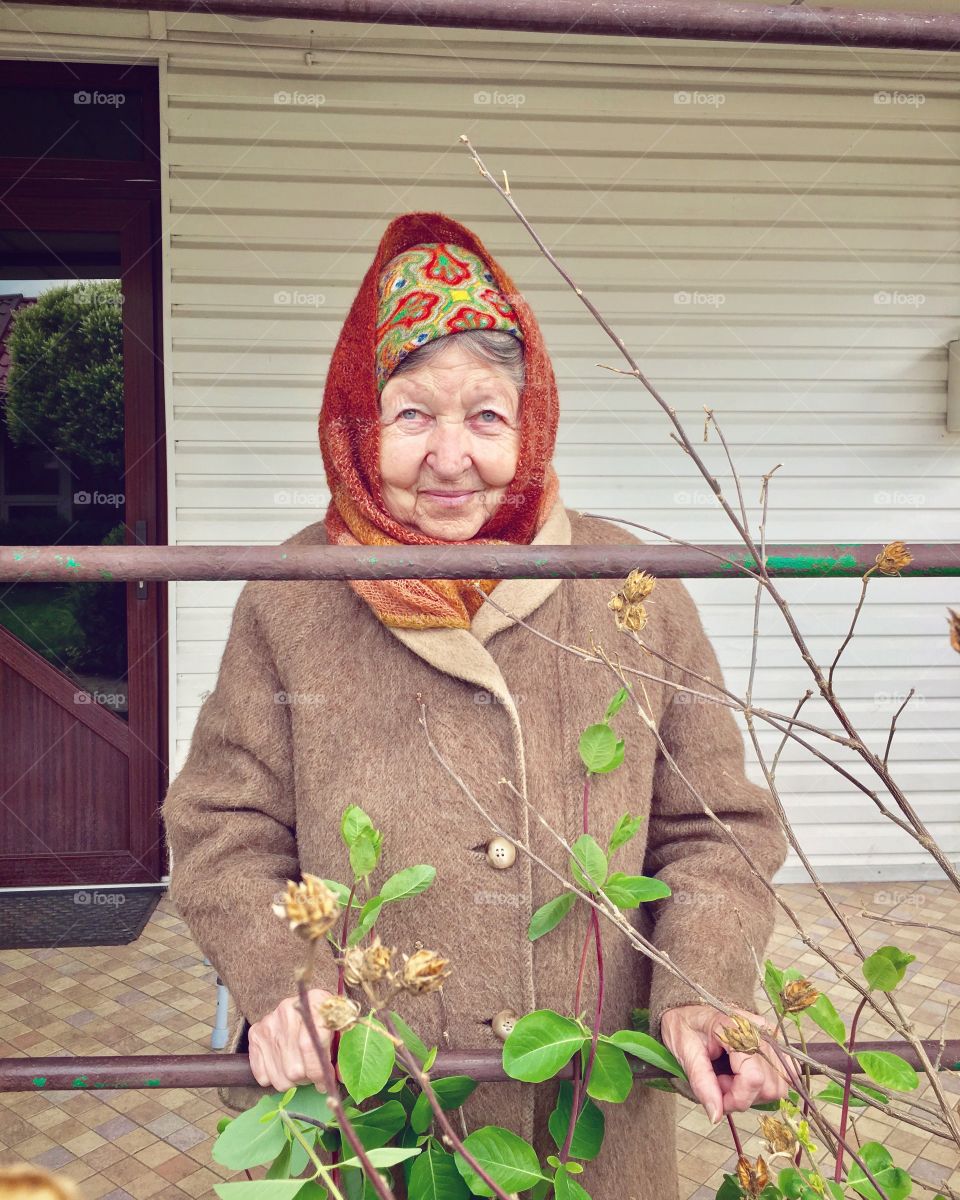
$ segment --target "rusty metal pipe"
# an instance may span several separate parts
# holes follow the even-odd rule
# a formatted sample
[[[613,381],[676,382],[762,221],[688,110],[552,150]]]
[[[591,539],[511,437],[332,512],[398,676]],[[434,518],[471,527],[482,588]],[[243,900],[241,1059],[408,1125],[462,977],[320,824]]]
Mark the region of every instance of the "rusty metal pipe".
[[[471,0],[470,5],[451,0],[409,0],[400,7],[391,0],[205,0],[199,7],[195,0],[33,0],[33,5],[150,11],[195,12],[199,9],[211,15],[339,21],[386,25],[428,26],[584,36],[605,36],[708,40],[760,44],[766,43],[820,45],[837,47],[955,51],[960,49],[960,15],[954,13],[854,10],[798,4],[774,5],[683,0],[574,0]]]
[[[246,1053],[219,1054],[21,1058],[0,1058],[0,1092],[119,1089],[210,1088],[224,1086],[258,1086],[251,1072]],[[478,1082],[507,1082],[499,1049],[440,1050],[430,1077],[434,1078],[465,1074]],[[941,1071],[960,1071],[960,1040],[946,1040],[941,1051],[940,1042],[932,1039],[922,1042],[931,1062],[940,1061]],[[820,1063],[837,1071],[844,1071],[849,1060],[845,1051],[833,1041],[809,1044],[806,1051]],[[919,1069],[919,1059],[909,1043],[892,1041],[864,1041],[856,1049],[893,1051]],[[637,1079],[668,1078],[667,1072],[635,1060],[630,1060]],[[716,1071],[729,1074],[729,1060],[724,1052],[713,1064]],[[572,1076],[571,1064],[557,1074],[559,1079]],[[853,1073],[863,1075],[858,1063],[853,1061]]]
[[[436,578],[451,579],[562,578],[622,579],[635,567],[661,578],[745,578],[735,564],[751,568],[755,563],[741,542],[689,548],[671,545],[598,546],[496,545],[352,547],[336,546],[0,546],[0,582],[93,582],[139,580],[380,579]],[[859,577],[874,564],[883,547],[882,542],[832,545],[768,545],[766,562],[771,575],[779,577]],[[904,577],[960,576],[960,543],[910,543],[913,562],[901,572]],[[730,562],[718,562],[718,554]]]

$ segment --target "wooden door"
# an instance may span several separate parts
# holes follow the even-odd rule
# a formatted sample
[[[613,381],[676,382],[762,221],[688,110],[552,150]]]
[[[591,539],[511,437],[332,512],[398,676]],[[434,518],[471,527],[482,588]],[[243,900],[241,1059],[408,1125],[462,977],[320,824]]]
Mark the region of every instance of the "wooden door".
[[[22,90],[18,112],[39,111],[35,129],[0,135],[0,400],[0,540],[7,544],[164,543],[163,423],[159,287],[159,211],[155,73],[152,68],[28,63],[4,71]],[[166,585],[154,583],[48,584],[25,581],[0,585],[0,888],[154,884],[165,872],[159,803],[166,785],[165,654]],[[37,145],[52,138],[51,152],[37,156]]]

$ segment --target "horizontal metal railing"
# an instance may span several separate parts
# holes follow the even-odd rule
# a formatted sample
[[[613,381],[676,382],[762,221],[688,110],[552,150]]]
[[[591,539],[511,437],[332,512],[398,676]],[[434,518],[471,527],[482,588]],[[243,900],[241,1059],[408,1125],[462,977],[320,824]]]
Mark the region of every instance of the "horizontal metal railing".
[[[155,546],[0,546],[0,582],[204,581],[266,579],[390,579],[623,578],[636,567],[660,578],[744,578],[757,565],[742,543],[707,545],[652,545],[644,543],[624,546],[594,545],[561,546],[528,544],[428,546]],[[764,548],[768,574],[777,577],[858,577],[874,565],[885,543],[845,543],[841,544],[773,544]],[[912,561],[899,572],[904,577],[960,577],[960,542],[907,544]]]
[[[245,1053],[219,1054],[25,1058],[0,1058],[0,1092],[68,1090],[179,1088],[205,1088],[225,1086],[258,1086]],[[430,1073],[431,1079],[463,1074],[479,1082],[511,1082],[503,1069],[500,1050],[467,1049],[439,1051]],[[960,1040],[923,1040],[926,1055],[942,1071],[960,1071]],[[820,1064],[843,1073],[851,1060],[842,1047],[833,1042],[807,1043],[806,1052]],[[904,1041],[865,1041],[857,1045],[857,1051],[895,1051],[918,1069],[921,1064],[914,1048]],[[668,1072],[639,1061],[632,1061],[634,1075],[641,1080],[669,1077]],[[713,1065],[718,1074],[730,1073],[728,1056],[724,1052]],[[571,1078],[573,1066],[569,1063],[556,1077]],[[863,1073],[855,1058],[851,1064],[855,1076]]]

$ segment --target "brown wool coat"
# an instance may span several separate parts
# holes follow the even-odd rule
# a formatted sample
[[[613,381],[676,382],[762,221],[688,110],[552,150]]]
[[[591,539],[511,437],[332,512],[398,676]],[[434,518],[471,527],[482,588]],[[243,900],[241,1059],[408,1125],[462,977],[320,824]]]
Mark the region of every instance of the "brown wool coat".
[[[230,991],[238,1011],[231,1050],[248,1027],[293,993],[303,946],[270,911],[274,894],[303,871],[347,881],[349,868],[339,833],[339,815],[348,803],[360,803],[384,834],[384,857],[373,883],[406,866],[426,861],[438,867],[434,886],[414,900],[386,906],[377,926],[384,941],[409,952],[418,941],[450,958],[454,971],[443,990],[450,1047],[501,1049],[489,1022],[502,1009],[552,1008],[569,1014],[587,914],[583,904],[560,927],[532,945],[525,934],[533,909],[560,892],[559,884],[521,852],[510,869],[494,869],[482,850],[493,832],[431,755],[417,720],[420,693],[436,746],[502,826],[563,872],[566,858],[555,840],[499,780],[508,778],[550,825],[572,841],[580,831],[583,776],[576,745],[583,727],[601,719],[618,683],[606,669],[579,661],[485,604],[469,629],[395,630],[382,625],[345,582],[250,581],[237,601],[216,687],[200,711],[188,757],[165,798],[164,813],[172,856],[171,899]],[[665,879],[674,894],[631,914],[640,928],[717,998],[756,1009],[754,954],[762,958],[773,925],[773,900],[656,751],[656,742],[629,702],[613,720],[627,747],[623,766],[591,781],[590,828],[603,843],[624,811],[644,816],[639,835],[617,854],[616,868]],[[757,869],[769,879],[784,861],[787,847],[763,789],[745,779],[743,740],[729,708],[689,701],[664,684],[644,682],[662,736],[683,771],[745,844]],[[595,1200],[671,1200],[676,1196],[675,1095],[636,1085],[626,1105],[605,1105],[608,1139],[582,1179]],[[545,634],[569,644],[588,645],[592,635],[624,662],[661,674],[630,636],[616,632],[608,606],[612,581],[503,580],[491,594],[497,603]],[[602,1029],[628,1027],[631,1007],[649,1005],[654,1035],[664,1010],[700,998],[603,922],[607,989]],[[677,580],[660,580],[646,604],[650,620],[642,637],[678,662],[720,680],[718,663],[688,590]],[[555,1151],[545,1127],[557,1085],[482,1084],[464,1106],[468,1127],[498,1123],[534,1140],[542,1156]],[[641,544],[631,534],[606,521],[582,516],[558,502],[536,540],[545,544]],[[441,1009],[434,995],[396,1005],[429,1044],[441,1044]],[[288,538],[286,544],[324,544],[322,521]],[[256,1089],[223,1089],[224,1103],[245,1107],[261,1095]],[[336,970],[329,954],[317,968],[315,983],[335,990]],[[590,972],[582,1004],[592,1012],[594,979]]]

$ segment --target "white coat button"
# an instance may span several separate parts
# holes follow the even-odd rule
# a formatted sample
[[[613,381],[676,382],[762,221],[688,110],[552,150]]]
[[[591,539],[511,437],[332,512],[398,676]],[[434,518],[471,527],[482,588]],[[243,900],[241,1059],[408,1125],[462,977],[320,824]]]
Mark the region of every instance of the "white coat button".
[[[513,1029],[518,1019],[516,1013],[509,1009],[504,1009],[497,1013],[493,1018],[491,1024],[494,1034],[502,1041],[504,1042]]]
[[[486,853],[490,865],[496,869],[508,869],[515,863],[517,853],[515,845],[506,838],[497,836],[488,843]]]

